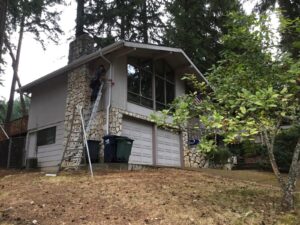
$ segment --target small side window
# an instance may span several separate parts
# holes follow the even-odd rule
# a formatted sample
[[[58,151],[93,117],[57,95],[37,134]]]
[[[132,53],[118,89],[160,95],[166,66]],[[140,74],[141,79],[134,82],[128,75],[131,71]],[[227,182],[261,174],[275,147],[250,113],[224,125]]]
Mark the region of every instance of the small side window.
[[[56,131],[56,127],[50,127],[52,128],[48,128],[38,131],[37,134],[37,146],[40,146],[47,145],[55,143]]]

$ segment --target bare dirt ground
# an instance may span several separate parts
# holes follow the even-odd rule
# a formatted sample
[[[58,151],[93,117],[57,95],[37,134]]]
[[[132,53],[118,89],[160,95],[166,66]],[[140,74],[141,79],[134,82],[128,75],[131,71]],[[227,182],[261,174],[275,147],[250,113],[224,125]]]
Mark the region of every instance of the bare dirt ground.
[[[195,224],[216,225],[233,224],[300,224],[299,212],[285,214],[281,212],[279,207],[280,197],[279,189],[270,183],[264,182],[254,183],[256,176],[261,173],[241,171],[237,176],[233,173],[211,170],[191,171],[171,169],[159,169],[135,172],[97,172],[93,180],[84,172],[74,174],[64,174],[57,177],[47,177],[39,172],[24,172],[0,170],[0,225],[17,224],[91,224],[118,224],[122,225],[149,224],[170,224],[174,225]]]

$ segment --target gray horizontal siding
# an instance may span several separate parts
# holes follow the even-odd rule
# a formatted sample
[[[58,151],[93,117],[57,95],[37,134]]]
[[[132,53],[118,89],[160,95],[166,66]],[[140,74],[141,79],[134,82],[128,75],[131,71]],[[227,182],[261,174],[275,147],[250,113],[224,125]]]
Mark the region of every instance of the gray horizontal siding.
[[[61,122],[57,124],[56,125],[56,139],[54,144],[47,145],[38,147],[37,150],[38,167],[40,167],[43,169],[52,168],[57,167],[60,163],[62,158],[63,152],[63,142],[64,124],[65,123]]]

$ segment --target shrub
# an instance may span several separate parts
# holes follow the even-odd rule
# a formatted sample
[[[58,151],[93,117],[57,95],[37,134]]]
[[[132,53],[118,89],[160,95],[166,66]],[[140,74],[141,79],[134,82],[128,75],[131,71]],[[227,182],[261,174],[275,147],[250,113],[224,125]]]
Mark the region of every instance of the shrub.
[[[297,143],[297,141],[300,135],[300,126],[296,127],[291,127],[290,129],[284,130],[278,135],[277,136],[275,140],[274,153],[276,160],[281,171],[288,172],[291,163],[294,150]]]
[[[227,147],[217,147],[219,148],[215,151],[212,151],[208,153],[208,158],[216,165],[223,165],[227,163],[228,159],[229,158],[233,155],[232,154]]]

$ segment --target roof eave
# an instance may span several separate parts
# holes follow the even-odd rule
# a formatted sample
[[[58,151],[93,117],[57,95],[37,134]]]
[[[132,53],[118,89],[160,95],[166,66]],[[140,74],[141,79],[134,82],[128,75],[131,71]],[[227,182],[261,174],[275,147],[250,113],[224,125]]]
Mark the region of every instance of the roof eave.
[[[122,41],[120,41],[115,43],[98,50],[88,55],[83,56],[69,64],[59,69],[40,78],[18,89],[18,91],[26,92],[30,92],[31,89],[41,83],[50,79],[54,78],[59,75],[65,73],[82,65],[92,60],[102,56],[110,53],[122,47],[137,48],[153,50],[167,51],[172,52],[181,53],[194,69],[198,74],[202,80],[203,80],[209,85],[208,81],[207,80],[194,64],[182,49],[162,46],[153,45],[149,44],[137,43]]]
[[[42,77],[24,86],[17,90],[18,91],[26,92],[30,92],[30,89],[39,84],[45,81],[53,78],[63,73],[65,73],[82,65],[92,60],[107,54],[111,52],[124,46],[124,42],[120,41],[108,46],[98,50],[88,55],[83,56],[69,64],[61,68]]]

